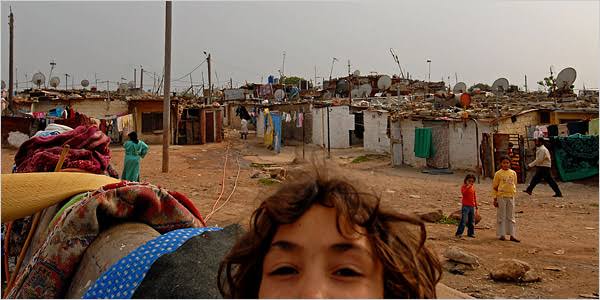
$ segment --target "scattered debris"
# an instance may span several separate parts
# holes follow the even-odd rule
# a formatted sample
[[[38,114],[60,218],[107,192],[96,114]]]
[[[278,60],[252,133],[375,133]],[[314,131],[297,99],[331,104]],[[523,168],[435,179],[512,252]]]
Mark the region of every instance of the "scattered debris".
[[[540,251],[538,250],[540,249],[535,248],[528,251],[529,254],[535,254]]]
[[[409,195],[410,198],[418,199],[422,198],[418,195]]]
[[[548,266],[543,268],[545,269],[543,270],[547,270],[559,272],[563,271],[563,268],[556,266]]]
[[[594,230],[597,228],[589,227],[585,227],[586,230]]]
[[[523,279],[527,279],[530,280],[535,279],[535,274],[529,274],[528,277],[524,277],[527,272],[531,270],[531,268],[529,264],[523,261],[514,259],[510,259],[508,260],[501,260],[502,262],[500,265],[496,266],[490,274],[490,276],[493,280],[498,281],[519,282],[523,282]]]
[[[437,222],[443,218],[444,217],[443,212],[441,209],[439,209],[434,211],[428,212],[415,212],[416,215],[420,217],[423,221],[433,223]]]
[[[259,183],[263,184],[264,185],[269,186],[274,184],[281,183],[281,181],[275,179],[269,178],[261,178],[260,180],[259,178]]]
[[[553,253],[557,255],[561,255],[565,254],[565,251],[562,249],[560,249],[554,252]]]
[[[451,261],[460,263],[472,266],[478,266],[480,265],[479,261],[479,257],[460,248],[455,246],[451,246],[447,248],[443,255]]]
[[[597,299],[599,298],[597,294],[593,293],[595,294],[581,294],[577,295],[581,298],[592,299]]]

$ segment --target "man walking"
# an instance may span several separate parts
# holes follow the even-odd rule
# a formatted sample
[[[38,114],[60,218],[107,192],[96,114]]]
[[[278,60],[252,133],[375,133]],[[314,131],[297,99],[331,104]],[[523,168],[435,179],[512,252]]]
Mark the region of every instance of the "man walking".
[[[540,137],[534,141],[537,148],[536,152],[536,156],[535,160],[528,165],[530,168],[536,166],[536,172],[527,188],[524,192],[531,195],[533,190],[537,184],[544,180],[548,183],[555,193],[552,197],[562,197],[562,194],[556,182],[551,175],[551,158],[549,150],[543,145],[544,137]]]

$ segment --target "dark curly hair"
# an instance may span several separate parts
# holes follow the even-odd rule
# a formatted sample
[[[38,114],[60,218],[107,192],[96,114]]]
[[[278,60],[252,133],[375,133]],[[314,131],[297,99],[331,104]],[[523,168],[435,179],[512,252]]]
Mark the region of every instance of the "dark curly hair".
[[[280,225],[294,223],[313,205],[322,205],[326,207],[335,208],[337,216],[337,230],[343,235],[339,225],[342,218],[348,221],[356,230],[360,227],[368,239],[383,267],[384,298],[436,298],[435,288],[441,277],[441,266],[436,256],[425,244],[426,238],[426,226],[418,217],[381,209],[379,196],[364,192],[348,181],[338,177],[329,177],[318,171],[304,172],[295,179],[291,178],[272,195],[262,202],[252,215],[248,232],[239,239],[222,262],[219,269],[218,284],[221,294],[226,298],[257,298],[261,284],[263,261],[270,247],[272,240]]]

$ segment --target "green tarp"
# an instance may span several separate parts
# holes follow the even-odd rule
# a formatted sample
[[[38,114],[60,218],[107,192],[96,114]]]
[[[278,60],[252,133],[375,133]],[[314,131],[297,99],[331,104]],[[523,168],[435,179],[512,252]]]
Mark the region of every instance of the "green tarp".
[[[432,128],[426,127],[424,128],[415,128],[415,135],[414,152],[416,157],[425,158],[429,158],[433,156],[434,152],[432,141]]]
[[[551,140],[558,172],[562,181],[570,181],[582,179],[599,174],[599,136],[575,134],[567,137],[552,137]]]

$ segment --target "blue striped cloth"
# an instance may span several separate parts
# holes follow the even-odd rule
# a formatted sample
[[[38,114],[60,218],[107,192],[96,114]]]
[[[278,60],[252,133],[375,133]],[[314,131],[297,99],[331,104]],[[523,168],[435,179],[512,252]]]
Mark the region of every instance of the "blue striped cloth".
[[[163,255],[174,252],[189,239],[208,231],[218,231],[222,229],[217,227],[205,227],[201,228],[190,228],[175,230],[162,235],[154,239],[139,247],[113,265],[105,273],[101,275],[86,293],[84,294],[83,299],[130,299],[138,286],[140,285],[149,269],[156,260]]]

